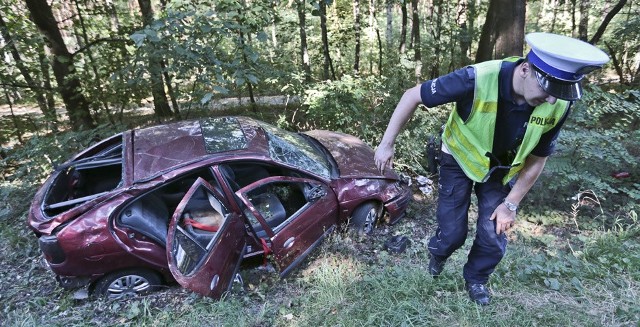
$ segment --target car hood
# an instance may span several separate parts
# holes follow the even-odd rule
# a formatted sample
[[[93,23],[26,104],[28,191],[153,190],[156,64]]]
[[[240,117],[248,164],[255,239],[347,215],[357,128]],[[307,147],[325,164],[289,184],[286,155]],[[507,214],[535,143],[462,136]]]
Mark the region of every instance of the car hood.
[[[398,175],[394,171],[387,169],[383,175],[377,169],[374,162],[374,150],[358,138],[351,135],[341,133],[322,130],[314,130],[304,133],[317,140],[326,148],[330,151],[338,166],[341,178],[385,178],[398,179]]]

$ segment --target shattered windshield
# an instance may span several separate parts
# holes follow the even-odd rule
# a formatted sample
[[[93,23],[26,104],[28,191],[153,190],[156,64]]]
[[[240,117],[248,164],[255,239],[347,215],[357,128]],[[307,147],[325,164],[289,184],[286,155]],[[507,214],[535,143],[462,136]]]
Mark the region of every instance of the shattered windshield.
[[[269,146],[269,155],[274,160],[285,164],[290,165],[326,178],[330,177],[331,166],[323,153],[317,149],[312,144],[299,134],[288,132],[267,124],[261,124],[267,135]]]

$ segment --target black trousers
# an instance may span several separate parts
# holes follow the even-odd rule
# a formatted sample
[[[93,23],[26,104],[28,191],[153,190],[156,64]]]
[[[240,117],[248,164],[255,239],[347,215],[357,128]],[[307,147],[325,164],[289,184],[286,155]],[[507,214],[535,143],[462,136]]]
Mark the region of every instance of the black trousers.
[[[452,253],[463,245],[467,237],[469,228],[468,213],[470,207],[472,191],[474,191],[478,200],[478,215],[476,233],[468,258],[463,270],[463,277],[469,283],[487,283],[490,275],[506,253],[507,240],[505,233],[496,234],[496,222],[490,218],[496,207],[500,205],[511,189],[511,183],[503,185],[501,180],[505,173],[493,175],[486,183],[475,183],[465,175],[462,169],[451,155],[442,152],[439,176],[439,195],[437,213],[438,226],[435,235],[430,239],[428,247],[431,254],[442,260],[448,258]]]

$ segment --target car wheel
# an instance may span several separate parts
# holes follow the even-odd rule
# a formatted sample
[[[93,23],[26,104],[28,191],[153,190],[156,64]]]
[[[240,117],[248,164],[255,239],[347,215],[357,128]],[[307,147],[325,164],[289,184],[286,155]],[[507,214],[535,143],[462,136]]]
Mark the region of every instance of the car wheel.
[[[129,269],[112,273],[107,275],[98,281],[93,289],[95,294],[104,296],[110,299],[118,299],[134,297],[148,293],[156,290],[161,283],[161,279],[158,274],[152,271],[144,269]]]
[[[379,208],[374,202],[368,202],[361,205],[354,210],[351,217],[350,224],[351,226],[357,233],[369,235],[373,232],[379,216]]]

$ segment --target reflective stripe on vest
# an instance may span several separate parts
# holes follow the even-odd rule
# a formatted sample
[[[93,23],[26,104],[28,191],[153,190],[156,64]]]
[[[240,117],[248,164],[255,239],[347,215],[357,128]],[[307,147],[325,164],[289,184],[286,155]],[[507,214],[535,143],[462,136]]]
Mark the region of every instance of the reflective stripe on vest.
[[[482,182],[489,172],[490,166],[490,159],[486,154],[492,151],[498,106],[499,76],[502,60],[495,60],[473,65],[475,72],[475,83],[474,100],[469,117],[464,122],[455,109],[452,111],[446,124],[443,135],[443,141],[462,169],[469,178],[476,182]],[[542,135],[556,126],[563,116],[568,107],[569,102],[562,100],[558,100],[554,105],[547,103],[535,107],[528,123],[522,143],[518,149],[510,170],[503,180],[503,184],[508,183],[524,166],[524,161],[538,143]],[[505,59],[507,61],[517,61],[517,56]]]

